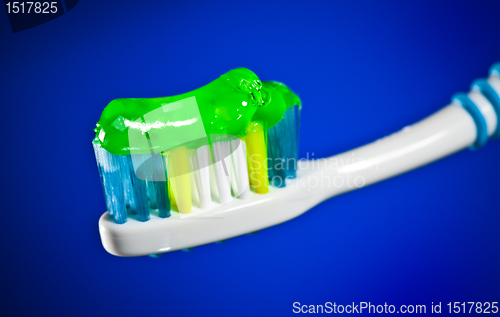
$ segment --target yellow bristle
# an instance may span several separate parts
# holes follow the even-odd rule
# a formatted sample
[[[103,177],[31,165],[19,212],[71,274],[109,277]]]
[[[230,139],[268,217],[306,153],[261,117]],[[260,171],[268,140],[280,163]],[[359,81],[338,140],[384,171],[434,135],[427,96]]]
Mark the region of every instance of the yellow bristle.
[[[173,149],[169,151],[170,161],[170,172],[169,181],[172,192],[172,197],[171,204],[176,206],[179,212],[183,214],[187,214],[191,212],[192,208],[191,181],[188,151],[184,145]]]
[[[171,210],[176,211],[178,211],[177,205],[175,199],[175,197],[172,191],[172,186],[170,180],[171,157],[170,152],[166,151],[168,152],[162,152],[162,155],[165,156],[165,164],[166,164],[165,168],[167,172],[167,192],[168,198],[170,205]]]
[[[257,193],[262,194],[268,193],[269,189],[267,158],[267,147],[266,145],[264,129],[261,123],[255,122],[251,122],[247,128],[245,137],[250,184],[251,188]]]
[[[178,211],[178,209],[174,194],[173,195],[172,186],[169,178],[168,183],[168,198],[170,203],[171,209],[172,210]]]

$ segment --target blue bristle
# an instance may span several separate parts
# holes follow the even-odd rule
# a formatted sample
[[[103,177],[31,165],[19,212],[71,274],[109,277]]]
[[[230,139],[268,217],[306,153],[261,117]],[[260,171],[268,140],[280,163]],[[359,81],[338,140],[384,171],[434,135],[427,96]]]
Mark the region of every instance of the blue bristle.
[[[112,154],[101,148],[99,144],[93,143],[97,163],[105,198],[106,204],[110,217],[118,224],[124,224],[127,220],[126,205],[125,205],[123,185],[120,169],[120,157]]]
[[[296,177],[296,172],[298,160],[298,141],[299,131],[300,109],[296,105],[286,110],[281,121],[267,131],[267,143],[269,163],[268,162],[269,174],[269,179],[271,184],[276,187],[286,187],[285,179],[292,179]]]
[[[158,205],[159,217],[163,218],[167,218],[170,217],[170,203],[168,197],[168,191],[167,182],[154,182],[155,184],[156,194]]]
[[[148,181],[147,184],[147,194],[149,202],[149,205],[150,209],[158,209],[156,194],[156,186],[154,183],[154,181]]]
[[[121,171],[124,190],[124,196],[126,205],[130,213],[134,215],[136,214],[136,200],[131,179],[130,172],[129,162],[131,162],[129,154],[124,156],[120,156]]]
[[[126,156],[126,166],[124,166],[124,169],[128,170],[129,176],[131,180],[132,192],[135,199],[135,206],[130,206],[133,211],[137,214],[137,220],[144,222],[150,220],[150,212],[148,199],[146,185],[146,180],[141,179],[137,176],[130,154]],[[133,154],[138,156],[142,154]]]
[[[165,168],[165,160],[163,155],[154,153],[149,155],[136,154],[120,156],[111,154],[94,143],[94,148],[98,167],[104,192],[105,199],[109,214],[117,224],[124,224],[127,220],[127,211],[138,220],[144,222],[150,220],[150,209],[158,209],[159,217],[164,218],[170,217],[170,203],[168,197],[168,186]]]
[[[150,182],[154,187],[155,192],[154,192],[157,208],[159,213],[159,217],[164,218],[170,217],[170,203],[168,197],[168,189],[167,174],[165,160],[165,156],[158,154],[153,154],[153,157],[149,160],[152,173],[152,182]]]

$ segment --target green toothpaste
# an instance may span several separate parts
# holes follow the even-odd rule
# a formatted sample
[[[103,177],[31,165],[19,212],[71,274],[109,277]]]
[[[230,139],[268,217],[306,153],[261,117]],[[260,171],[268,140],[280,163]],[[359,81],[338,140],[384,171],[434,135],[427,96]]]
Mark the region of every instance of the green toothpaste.
[[[243,137],[250,122],[260,122],[266,130],[278,123],[287,109],[295,105],[301,106],[300,99],[286,85],[276,82],[262,82],[251,70],[239,68],[230,71],[205,86],[187,93],[175,96],[155,98],[127,98],[113,100],[106,106],[95,129],[95,142],[109,152],[118,155],[158,153],[183,145],[195,147],[212,142],[216,135],[227,135]]]

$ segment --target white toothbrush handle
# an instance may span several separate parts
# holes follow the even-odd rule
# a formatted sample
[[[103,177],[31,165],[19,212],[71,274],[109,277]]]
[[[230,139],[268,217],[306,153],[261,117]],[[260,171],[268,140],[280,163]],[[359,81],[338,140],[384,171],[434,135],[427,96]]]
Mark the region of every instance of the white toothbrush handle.
[[[392,135],[351,151],[326,159],[300,162],[297,178],[290,181],[285,188],[271,188],[268,194],[262,195],[251,192],[248,199],[233,199],[229,202],[190,220],[181,220],[174,216],[167,220],[156,217],[147,222],[139,222],[132,219],[122,225],[115,224],[106,212],[100,219],[99,228],[103,245],[109,253],[121,256],[138,256],[173,251],[222,240],[268,227],[295,218],[324,200],[336,195],[371,184],[408,171],[470,146],[476,139],[477,129],[474,121],[467,111],[460,106],[452,104],[429,117]],[[494,111],[488,114],[487,103],[483,114],[487,122],[496,126],[496,116]]]
[[[326,159],[300,162],[300,174],[305,176],[303,183],[310,191],[317,194],[316,198],[322,201],[336,195],[363,187],[406,172],[442,158],[470,146],[475,142],[477,135],[477,127],[471,115],[461,106],[457,104],[450,104],[438,112],[415,124],[404,128],[400,131],[369,144]],[[494,109],[488,101],[478,93],[470,91],[469,96],[478,107],[487,124],[489,136],[496,130],[497,118]]]
[[[477,147],[482,146],[491,135],[500,139],[500,131],[497,127],[500,111],[500,63],[492,67],[489,79],[476,81],[472,86],[472,91],[454,98],[454,103],[423,120],[396,133],[359,148],[325,159],[309,161],[299,161],[296,179],[287,180],[287,186],[282,188],[270,187],[266,196],[249,191],[247,199],[232,199],[208,211],[199,217],[182,220],[174,214],[167,220],[153,216],[146,223],[131,219],[124,224],[116,224],[106,211],[99,221],[99,229],[103,245],[109,253],[121,256],[139,256],[179,250],[226,239],[265,228],[295,218],[324,200],[336,195],[366,186],[419,167],[473,145]],[[211,185],[216,193],[219,189],[215,183]],[[214,174],[212,165],[210,173]]]

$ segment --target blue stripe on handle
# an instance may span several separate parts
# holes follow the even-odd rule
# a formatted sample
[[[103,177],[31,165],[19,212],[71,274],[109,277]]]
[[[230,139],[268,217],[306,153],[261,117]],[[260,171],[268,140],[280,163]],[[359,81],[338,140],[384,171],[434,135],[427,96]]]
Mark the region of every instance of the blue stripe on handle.
[[[452,98],[452,102],[460,105],[470,114],[474,121],[476,125],[477,131],[477,135],[476,140],[470,148],[474,150],[481,148],[486,144],[488,139],[487,126],[485,119],[480,111],[473,101],[464,93],[456,93]]]
[[[497,117],[497,126],[495,131],[491,137],[496,139],[500,138],[500,97],[497,93],[485,79],[478,79],[473,82],[471,89],[478,89],[485,98],[490,102],[494,109]],[[500,64],[498,64],[498,65],[500,69]]]
[[[495,76],[500,77],[500,62],[496,62],[498,63],[493,64],[491,68],[490,67],[489,75],[491,75]]]

